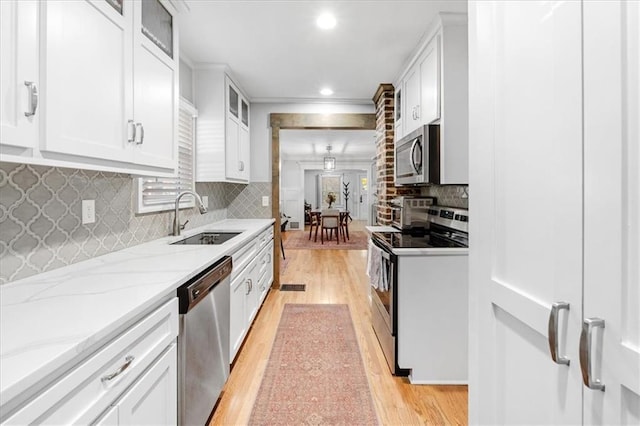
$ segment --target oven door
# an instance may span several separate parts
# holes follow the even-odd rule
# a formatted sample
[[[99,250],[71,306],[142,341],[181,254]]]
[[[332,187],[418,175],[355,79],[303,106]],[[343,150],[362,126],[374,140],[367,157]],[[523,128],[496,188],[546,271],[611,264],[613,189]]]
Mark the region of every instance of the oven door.
[[[397,331],[397,302],[395,295],[397,280],[397,258],[394,254],[389,252],[382,244],[372,237],[372,242],[382,250],[382,273],[385,279],[385,284],[376,289],[372,289],[372,304],[371,309],[372,325],[382,349],[392,374],[400,376],[404,376],[408,375],[408,370],[400,369],[397,364],[397,343],[396,339]]]

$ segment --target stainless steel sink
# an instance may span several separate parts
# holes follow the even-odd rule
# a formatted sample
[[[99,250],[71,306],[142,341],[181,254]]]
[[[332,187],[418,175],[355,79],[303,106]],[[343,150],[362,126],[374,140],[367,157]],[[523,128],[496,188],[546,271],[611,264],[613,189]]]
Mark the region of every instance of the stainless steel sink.
[[[237,236],[241,234],[241,232],[224,232],[206,231],[175,242],[170,244],[200,245],[215,245],[222,244]]]

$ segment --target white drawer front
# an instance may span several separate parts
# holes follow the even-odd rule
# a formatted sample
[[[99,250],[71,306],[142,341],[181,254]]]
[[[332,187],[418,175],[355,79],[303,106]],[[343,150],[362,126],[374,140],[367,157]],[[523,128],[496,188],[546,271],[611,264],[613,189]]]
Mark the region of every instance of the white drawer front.
[[[257,242],[256,240],[248,243],[244,246],[232,254],[232,258],[233,266],[231,276],[231,280],[235,279],[253,259],[254,259],[258,249]]]
[[[112,341],[36,397],[6,421],[6,424],[86,424],[93,421],[130,386],[176,338],[178,331],[178,298],[173,298]],[[127,357],[132,357],[131,362],[127,364]],[[111,380],[106,378],[112,374]]]

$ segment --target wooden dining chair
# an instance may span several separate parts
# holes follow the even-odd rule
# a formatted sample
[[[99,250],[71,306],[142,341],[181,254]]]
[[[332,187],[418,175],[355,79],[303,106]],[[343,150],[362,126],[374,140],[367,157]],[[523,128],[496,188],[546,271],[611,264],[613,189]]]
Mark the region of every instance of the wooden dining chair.
[[[320,213],[314,212],[310,212],[309,223],[310,221],[309,228],[309,240],[311,240],[312,232],[313,234],[313,230],[315,227],[315,231],[314,242],[317,241],[317,237],[318,229],[320,226]]]
[[[339,242],[340,218],[340,212],[336,209],[327,209],[322,211],[321,216],[321,244],[323,244],[325,234],[330,242],[333,237],[333,232],[335,231],[337,245]]]
[[[341,233],[343,237],[343,241],[349,240],[349,237],[348,222],[350,218],[350,215],[348,211],[344,211],[346,212],[340,212],[340,233]]]

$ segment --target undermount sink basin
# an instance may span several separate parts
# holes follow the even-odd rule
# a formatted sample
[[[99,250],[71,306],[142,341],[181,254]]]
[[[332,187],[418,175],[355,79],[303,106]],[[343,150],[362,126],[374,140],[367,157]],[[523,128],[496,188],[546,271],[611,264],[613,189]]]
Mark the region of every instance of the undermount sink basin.
[[[222,232],[206,231],[175,242],[170,244],[200,245],[215,245],[222,244],[237,236],[241,234],[241,232]]]

